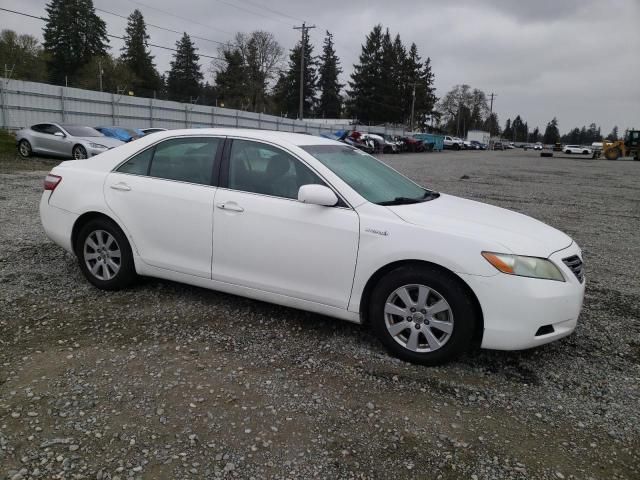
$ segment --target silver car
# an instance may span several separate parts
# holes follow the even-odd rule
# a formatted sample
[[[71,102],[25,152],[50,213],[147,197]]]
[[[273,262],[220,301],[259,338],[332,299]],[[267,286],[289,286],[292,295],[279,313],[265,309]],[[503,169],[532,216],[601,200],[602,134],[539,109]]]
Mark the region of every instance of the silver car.
[[[55,123],[41,123],[19,130],[16,134],[16,138],[19,154],[25,158],[34,153],[38,154],[58,156],[76,159],[85,159],[99,154],[124,143],[119,140],[107,137],[92,127],[71,125],[63,125]]]

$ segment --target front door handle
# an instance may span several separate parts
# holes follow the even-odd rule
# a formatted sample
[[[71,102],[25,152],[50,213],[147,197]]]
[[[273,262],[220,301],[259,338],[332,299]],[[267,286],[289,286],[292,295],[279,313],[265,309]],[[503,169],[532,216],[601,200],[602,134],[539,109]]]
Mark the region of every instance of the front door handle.
[[[121,182],[110,186],[111,189],[123,191],[129,191],[132,189],[125,183]]]
[[[218,208],[226,211],[239,212],[244,212],[244,209],[234,202],[229,202],[227,203],[219,203],[215,206]]]

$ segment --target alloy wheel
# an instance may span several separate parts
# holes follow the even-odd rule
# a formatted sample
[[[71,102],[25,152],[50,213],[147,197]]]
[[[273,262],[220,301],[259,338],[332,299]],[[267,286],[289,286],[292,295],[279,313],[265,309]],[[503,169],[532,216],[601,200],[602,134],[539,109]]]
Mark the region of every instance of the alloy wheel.
[[[105,281],[113,279],[118,273],[121,267],[122,256],[120,248],[114,236],[104,230],[95,230],[88,235],[84,243],[83,252],[84,261],[89,271],[95,278]]]
[[[425,285],[413,284],[399,287],[390,294],[385,303],[384,312],[385,325],[389,334],[398,344],[411,351],[418,353],[433,352],[443,347],[450,339],[454,329],[454,319],[452,309],[444,297],[437,291]]]
[[[87,158],[87,154],[85,149],[82,147],[78,146],[73,149],[73,155],[74,159],[78,160]]]

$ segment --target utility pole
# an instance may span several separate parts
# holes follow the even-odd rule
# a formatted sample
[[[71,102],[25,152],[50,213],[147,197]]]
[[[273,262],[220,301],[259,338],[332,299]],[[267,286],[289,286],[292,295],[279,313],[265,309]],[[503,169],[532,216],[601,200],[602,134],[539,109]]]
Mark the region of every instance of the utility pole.
[[[103,89],[103,80],[102,82],[103,72],[102,67],[101,60],[98,61],[99,67],[99,89],[102,93]]]
[[[306,22],[303,22],[302,26],[294,27],[292,28],[296,30],[301,30],[301,58],[300,81],[299,104],[299,120],[303,120],[304,98],[304,74],[305,52],[305,43],[307,38],[307,34],[308,30],[312,29],[317,27],[315,25],[311,26],[306,26]]]
[[[493,119],[492,116],[493,105],[494,97],[498,95],[493,92],[490,95],[490,119]],[[489,139],[490,149],[492,148],[492,142],[491,137],[493,133],[493,132],[489,131],[490,135]]]
[[[416,89],[416,85],[415,81],[413,85],[412,100],[411,108],[410,125],[410,131],[413,132],[414,128],[414,113],[415,109]]]

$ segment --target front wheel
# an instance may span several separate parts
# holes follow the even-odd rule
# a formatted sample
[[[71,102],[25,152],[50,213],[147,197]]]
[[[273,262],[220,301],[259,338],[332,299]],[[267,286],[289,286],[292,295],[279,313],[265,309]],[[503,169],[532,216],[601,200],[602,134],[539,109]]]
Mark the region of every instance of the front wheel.
[[[426,365],[436,365],[449,361],[469,348],[471,344],[477,319],[472,300],[461,284],[453,275],[433,267],[424,266],[409,266],[399,268],[389,273],[377,284],[372,293],[369,315],[374,333],[392,354],[406,361]]]
[[[570,150],[566,150],[565,152],[566,154],[570,154],[573,152]]]
[[[87,159],[88,157],[86,149],[81,145],[77,145],[73,147],[72,152],[73,158],[77,160],[83,159]]]
[[[117,290],[125,287],[132,283],[136,276],[132,252],[125,235],[115,223],[105,218],[99,218],[90,221],[81,228],[76,243],[76,252],[81,270],[88,281],[98,288],[106,290]]]
[[[30,143],[26,140],[24,139],[19,141],[18,148],[19,154],[24,158],[28,158],[32,153],[32,149]]]

